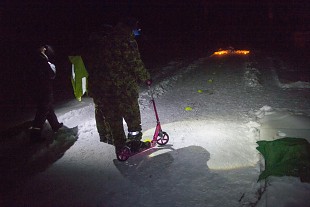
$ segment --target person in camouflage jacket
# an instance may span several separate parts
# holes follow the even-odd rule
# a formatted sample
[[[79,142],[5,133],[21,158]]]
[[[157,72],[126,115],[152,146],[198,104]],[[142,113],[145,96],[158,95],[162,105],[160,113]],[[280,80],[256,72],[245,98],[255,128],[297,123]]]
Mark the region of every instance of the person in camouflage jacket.
[[[141,142],[142,134],[141,119],[138,101],[139,93],[139,84],[147,82],[150,84],[150,75],[140,57],[138,46],[133,33],[134,23],[127,21],[122,21],[115,26],[109,34],[96,38],[91,47],[85,59],[86,66],[89,74],[89,95],[92,97],[95,104],[95,116],[97,129],[101,140],[99,141],[114,145],[117,153],[126,143],[126,137],[123,126],[123,118],[126,122],[128,127],[128,138],[134,140]]]

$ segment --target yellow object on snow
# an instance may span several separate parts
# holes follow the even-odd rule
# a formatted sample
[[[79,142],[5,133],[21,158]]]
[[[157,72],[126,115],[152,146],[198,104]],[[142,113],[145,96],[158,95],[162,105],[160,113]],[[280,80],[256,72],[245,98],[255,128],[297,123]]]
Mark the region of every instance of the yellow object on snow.
[[[185,111],[191,111],[193,109],[191,107],[187,106],[186,108],[185,106]]]
[[[149,138],[147,138],[143,141],[146,142],[150,142],[153,141]]]
[[[86,69],[83,61],[81,57],[82,56],[69,56],[69,59],[72,64],[72,75],[71,80],[75,96],[78,101],[81,101],[82,96],[86,93],[88,88],[87,85],[88,73]]]
[[[196,91],[199,93],[203,93],[203,90],[198,89],[200,90]]]

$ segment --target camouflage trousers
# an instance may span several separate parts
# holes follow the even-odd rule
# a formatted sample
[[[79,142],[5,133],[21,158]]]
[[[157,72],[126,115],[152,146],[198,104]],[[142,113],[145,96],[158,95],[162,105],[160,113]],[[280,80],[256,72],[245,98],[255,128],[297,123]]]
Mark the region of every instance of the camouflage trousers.
[[[104,97],[94,98],[95,108],[95,116],[97,129],[100,136],[100,141],[112,144],[117,148],[124,146],[126,141],[126,137],[124,129],[123,120],[124,119],[127,125],[129,132],[140,131],[142,130],[141,125],[141,119],[139,106],[138,101],[138,92],[131,90],[125,90],[112,93],[112,91],[109,92],[109,94],[104,94]]]

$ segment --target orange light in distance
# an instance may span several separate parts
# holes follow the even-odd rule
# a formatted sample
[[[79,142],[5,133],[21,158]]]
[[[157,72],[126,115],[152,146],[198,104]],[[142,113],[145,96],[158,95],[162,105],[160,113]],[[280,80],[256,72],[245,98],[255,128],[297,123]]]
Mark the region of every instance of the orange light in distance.
[[[232,54],[243,55],[247,55],[251,52],[248,50],[220,50],[215,52],[214,51],[213,55],[226,55],[230,54],[234,55]]]

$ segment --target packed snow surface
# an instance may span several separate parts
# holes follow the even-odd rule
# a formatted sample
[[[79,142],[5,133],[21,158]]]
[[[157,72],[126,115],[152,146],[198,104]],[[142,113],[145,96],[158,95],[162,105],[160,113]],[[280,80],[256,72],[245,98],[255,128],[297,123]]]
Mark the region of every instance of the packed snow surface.
[[[26,178],[15,178],[25,181],[16,184],[16,188],[4,196],[3,203],[9,206],[101,206],[105,207],[134,206],[148,207],[223,206],[309,206],[310,184],[301,182],[299,178],[291,177],[273,177],[257,182],[259,176],[264,167],[264,159],[256,149],[258,140],[272,140],[282,137],[291,136],[309,139],[310,129],[308,83],[292,83],[283,85],[277,77],[271,58],[257,59],[253,55],[243,56],[214,56],[201,58],[188,64],[183,64],[182,60],[175,61],[152,73],[154,81],[151,90],[154,96],[163,131],[169,134],[170,139],[167,145],[154,148],[129,158],[126,162],[121,162],[116,159],[113,146],[99,142],[94,115],[94,106],[90,98],[84,97],[81,103],[74,100],[57,108],[57,115],[67,128],[61,132],[54,144],[60,146],[59,140],[71,140],[69,148],[65,148],[59,157],[48,165]],[[150,102],[150,91],[142,86],[139,101],[141,108],[143,139],[152,139],[156,124],[154,111]],[[69,130],[77,126],[77,134]],[[49,152],[51,147],[40,148]],[[34,160],[37,153],[32,156]]]

